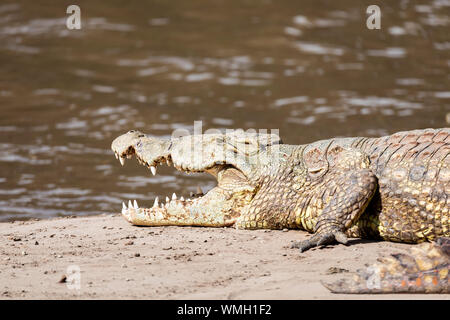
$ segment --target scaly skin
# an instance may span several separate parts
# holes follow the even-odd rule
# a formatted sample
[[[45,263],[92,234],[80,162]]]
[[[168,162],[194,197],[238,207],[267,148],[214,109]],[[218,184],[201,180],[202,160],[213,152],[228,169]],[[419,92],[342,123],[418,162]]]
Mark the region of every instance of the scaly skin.
[[[333,283],[323,283],[331,292],[336,293],[359,294],[372,293],[450,293],[449,273],[450,259],[450,238],[438,238],[436,242],[430,243],[423,243],[410,249],[410,254],[393,254],[387,257],[379,258],[377,263],[369,267],[365,270],[360,270],[354,275],[353,279],[345,280],[340,280]]]
[[[439,237],[449,237],[450,179],[450,128],[401,132],[381,138],[336,138],[299,146],[282,144],[276,135],[259,135],[242,132],[189,136],[168,140],[161,140],[136,131],[131,131],[115,139],[112,144],[112,149],[121,162],[135,154],[139,161],[156,171],[155,167],[164,162],[172,164],[179,170],[189,172],[208,172],[217,178],[218,185],[202,197],[191,199],[175,199],[163,205],[158,204],[151,208],[138,208],[137,204],[123,205],[122,215],[132,224],[146,226],[179,225],[220,227],[229,226],[245,229],[268,228],[272,229],[293,228],[301,229],[315,233],[310,239],[293,245],[303,251],[313,247],[337,242],[347,244],[347,237],[377,238],[392,241],[414,243],[433,240]]]

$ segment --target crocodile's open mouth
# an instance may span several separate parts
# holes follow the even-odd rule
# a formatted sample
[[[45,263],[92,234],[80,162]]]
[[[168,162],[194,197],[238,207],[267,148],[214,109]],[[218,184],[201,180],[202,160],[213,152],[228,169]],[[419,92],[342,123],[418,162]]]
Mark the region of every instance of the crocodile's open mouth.
[[[163,165],[172,166],[179,171],[189,174],[194,173],[208,173],[215,177],[217,181],[217,186],[212,189],[230,198],[235,193],[240,193],[250,191],[254,189],[250,184],[248,179],[242,171],[230,164],[216,164],[200,169],[192,169],[188,167],[178,165],[172,161],[172,156],[168,154],[154,158],[149,162],[139,155],[133,146],[130,146],[120,154],[118,151],[114,151],[116,157],[120,162],[123,167],[126,159],[131,159],[134,155],[140,164],[147,167],[153,175],[156,175],[158,166]],[[210,191],[204,194],[199,186],[196,193],[191,192],[189,197],[184,198],[183,196],[179,197],[174,192],[170,198],[166,195],[165,202],[161,201],[157,196],[151,208],[140,208],[136,200],[128,200],[128,203],[122,202],[122,214],[126,216],[135,212],[140,214],[144,209],[144,213],[153,215],[157,218],[169,209],[182,210],[194,204],[198,205],[201,198],[207,198]]]

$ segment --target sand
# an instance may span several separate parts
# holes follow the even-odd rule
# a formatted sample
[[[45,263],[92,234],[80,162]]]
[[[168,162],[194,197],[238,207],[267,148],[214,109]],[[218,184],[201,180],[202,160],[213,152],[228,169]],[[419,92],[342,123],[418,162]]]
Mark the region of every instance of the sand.
[[[7,299],[450,299],[450,295],[395,294],[385,295],[347,295],[330,293],[321,283],[348,277],[358,269],[375,262],[376,258],[382,254],[407,251],[410,245],[386,242],[375,242],[352,239],[350,246],[338,245],[321,249],[314,249],[301,254],[290,246],[291,241],[305,239],[311,235],[299,230],[279,231],[265,230],[249,231],[230,228],[158,227],[136,227],[129,224],[118,214],[91,217],[59,218],[49,220],[0,223],[0,299]]]

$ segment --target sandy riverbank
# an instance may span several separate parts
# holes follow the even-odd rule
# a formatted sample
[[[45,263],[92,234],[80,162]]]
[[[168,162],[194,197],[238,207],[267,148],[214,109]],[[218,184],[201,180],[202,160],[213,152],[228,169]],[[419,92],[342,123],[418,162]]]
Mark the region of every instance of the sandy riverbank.
[[[314,249],[302,254],[288,247],[291,241],[308,238],[308,234],[301,231],[247,231],[230,228],[216,228],[167,227],[143,228],[131,226],[119,215],[75,218],[60,218],[48,220],[7,223],[0,223],[0,299],[226,299],[424,299],[450,299],[450,295],[334,295],[322,286],[320,281],[333,281],[376,261],[377,257],[382,254],[407,251],[409,245],[385,242],[368,242],[355,239],[350,246],[339,245],[332,248]],[[67,272],[68,267],[80,271],[80,289],[69,289],[66,283],[59,282]],[[333,268],[345,269],[350,272],[333,273]]]

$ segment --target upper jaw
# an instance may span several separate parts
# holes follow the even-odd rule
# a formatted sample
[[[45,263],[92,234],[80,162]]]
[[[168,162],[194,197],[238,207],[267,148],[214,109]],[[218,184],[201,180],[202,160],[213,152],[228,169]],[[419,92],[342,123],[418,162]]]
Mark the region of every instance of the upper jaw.
[[[170,140],[166,140],[152,137],[135,130],[131,130],[115,139],[112,143],[111,147],[117,158],[123,166],[126,158],[130,158],[135,154],[138,162],[150,168],[153,174],[159,164],[165,163],[169,165],[173,164],[176,169],[186,172],[208,172],[216,176],[217,169],[227,165],[231,165],[244,172],[247,167],[238,165],[245,159],[238,159],[228,150],[224,150],[224,146],[216,141],[221,135],[209,135],[186,136]]]
[[[120,161],[121,165],[124,165],[125,159],[130,158],[135,155],[139,163],[141,163],[151,169],[153,175],[156,175],[156,165],[166,162],[169,166],[172,163],[169,151],[170,145],[170,141],[151,137],[135,130],[132,130],[116,138],[112,143],[111,148],[115,154],[116,158]]]

